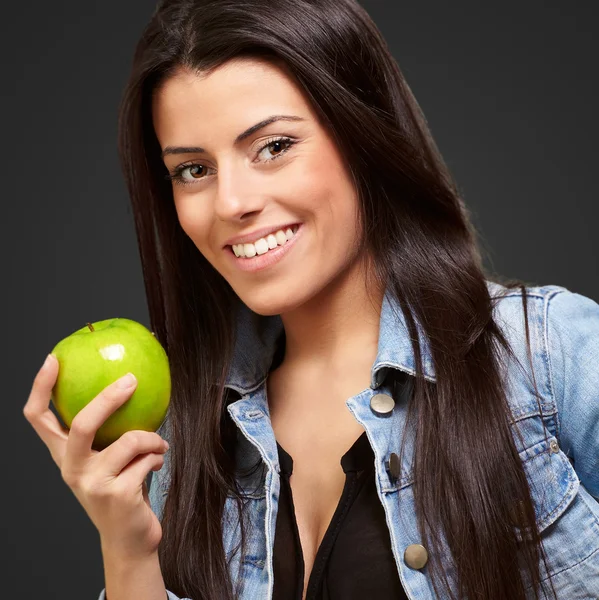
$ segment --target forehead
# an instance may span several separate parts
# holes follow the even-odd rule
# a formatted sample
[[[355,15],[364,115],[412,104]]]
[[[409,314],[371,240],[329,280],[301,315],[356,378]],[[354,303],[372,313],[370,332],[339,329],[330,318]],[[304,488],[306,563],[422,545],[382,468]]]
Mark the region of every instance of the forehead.
[[[293,76],[284,66],[253,58],[236,58],[221,65],[208,75],[194,73],[186,69],[181,68],[155,91],[152,102],[154,123],[156,128],[181,129],[200,122],[206,127],[232,125],[236,131],[269,115],[286,111],[311,113],[307,100]]]

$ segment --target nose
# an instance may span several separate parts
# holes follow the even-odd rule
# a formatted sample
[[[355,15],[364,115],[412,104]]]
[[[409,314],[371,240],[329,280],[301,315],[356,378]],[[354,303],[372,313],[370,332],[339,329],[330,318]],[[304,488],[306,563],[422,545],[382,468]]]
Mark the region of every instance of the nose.
[[[230,161],[221,164],[217,173],[216,188],[214,203],[214,210],[217,218],[223,221],[240,221],[245,214],[258,213],[264,208],[266,194],[263,188],[257,180],[257,176],[252,174],[249,168],[241,160]]]

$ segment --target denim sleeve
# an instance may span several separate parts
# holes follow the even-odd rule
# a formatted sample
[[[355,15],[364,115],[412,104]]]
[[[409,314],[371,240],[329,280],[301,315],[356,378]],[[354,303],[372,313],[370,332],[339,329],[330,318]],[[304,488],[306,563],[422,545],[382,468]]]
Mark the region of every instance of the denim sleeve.
[[[549,367],[550,384],[555,397],[559,421],[558,432],[560,447],[569,457],[582,484],[590,494],[599,500],[599,304],[586,296],[564,289],[548,296],[546,307],[545,334]]]

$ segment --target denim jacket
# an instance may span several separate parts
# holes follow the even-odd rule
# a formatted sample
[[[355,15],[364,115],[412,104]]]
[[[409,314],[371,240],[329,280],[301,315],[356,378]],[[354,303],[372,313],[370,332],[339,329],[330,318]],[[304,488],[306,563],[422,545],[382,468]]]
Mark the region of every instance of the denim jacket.
[[[544,582],[550,575],[559,600],[599,599],[599,303],[556,284],[527,288],[532,358],[542,413],[530,379],[530,365],[526,350],[523,309],[519,290],[510,290],[489,280],[488,287],[492,296],[502,296],[495,305],[494,316],[526,372],[509,361],[507,371],[508,399],[512,413],[510,424],[521,432],[524,442],[513,436],[526,472],[549,569],[541,562],[541,575]],[[242,305],[233,362],[226,385],[238,398],[226,407],[238,430],[237,460],[240,468],[261,460],[264,467],[239,483],[249,498],[247,518],[251,525],[247,553],[241,566],[239,552],[231,554],[240,538],[234,499],[227,498],[223,520],[223,538],[234,584],[239,576],[243,585],[240,600],[271,600],[273,588],[273,548],[280,484],[278,455],[266,397],[266,378],[273,359],[275,343],[283,328],[280,316],[261,317]],[[414,569],[405,549],[421,542],[415,517],[412,470],[413,444],[409,431],[399,471],[389,471],[390,456],[399,454],[408,398],[415,376],[415,361],[402,311],[390,295],[385,294],[381,310],[378,351],[371,373],[371,386],[346,400],[346,407],[365,430],[375,456],[377,493],[385,511],[393,553],[402,584],[410,600],[436,600],[426,565]],[[168,452],[162,470],[154,472],[149,494],[153,509],[160,519],[169,484]],[[370,400],[374,394],[388,394],[396,400],[392,412],[382,415],[371,409]],[[445,539],[441,535],[442,558],[453,592],[457,595],[456,574]],[[434,383],[435,375],[426,338],[422,337],[424,376]],[[184,600],[167,590],[169,600]],[[98,600],[106,600],[103,589]],[[168,425],[168,415],[161,429]]]

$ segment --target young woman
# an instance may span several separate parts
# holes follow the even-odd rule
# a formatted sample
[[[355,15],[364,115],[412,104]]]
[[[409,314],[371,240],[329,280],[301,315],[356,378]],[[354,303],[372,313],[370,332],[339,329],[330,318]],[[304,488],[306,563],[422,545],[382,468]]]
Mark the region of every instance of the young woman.
[[[100,533],[106,580],[100,599],[371,599],[587,599],[599,597],[599,304],[562,286],[502,282],[484,272],[475,234],[456,185],[435,146],[420,109],[375,25],[355,0],[184,0],[161,2],[139,41],[121,109],[119,147],[134,211],[153,332],[168,352],[173,384],[170,412],[159,432],[129,432],[101,452],[91,448],[95,431],[135,390],[110,386],[75,417],[70,432],[61,427],[47,407],[59,366],[52,359],[37,375],[25,412]]]

